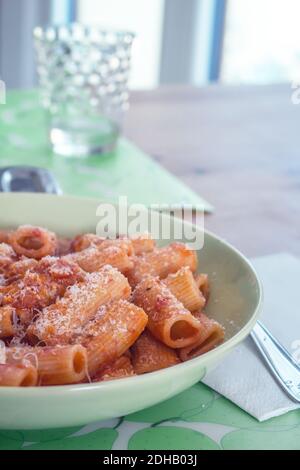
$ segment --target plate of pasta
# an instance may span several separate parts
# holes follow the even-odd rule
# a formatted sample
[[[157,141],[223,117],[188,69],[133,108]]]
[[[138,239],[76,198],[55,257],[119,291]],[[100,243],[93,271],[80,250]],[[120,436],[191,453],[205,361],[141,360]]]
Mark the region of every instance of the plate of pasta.
[[[204,232],[204,244],[202,250],[193,250],[185,240],[156,240],[148,233],[139,233],[131,236],[120,234],[113,238],[96,233],[98,200],[62,196],[12,193],[0,195],[0,429],[37,429],[78,425],[131,413],[168,399],[197,382],[252,330],[261,306],[261,286],[253,268],[238,251],[211,233]]]

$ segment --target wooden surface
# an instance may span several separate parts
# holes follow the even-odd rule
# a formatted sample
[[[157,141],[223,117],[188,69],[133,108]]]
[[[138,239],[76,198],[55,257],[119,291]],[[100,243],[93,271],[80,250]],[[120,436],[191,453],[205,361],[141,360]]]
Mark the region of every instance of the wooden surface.
[[[131,108],[125,122],[125,134],[174,174],[215,206],[215,213],[206,217],[206,227],[226,239],[249,256],[257,256],[285,251],[300,255],[300,105],[293,105],[291,101],[292,87],[288,84],[279,86],[229,87],[216,86],[201,88],[161,88],[157,90],[132,93]]]

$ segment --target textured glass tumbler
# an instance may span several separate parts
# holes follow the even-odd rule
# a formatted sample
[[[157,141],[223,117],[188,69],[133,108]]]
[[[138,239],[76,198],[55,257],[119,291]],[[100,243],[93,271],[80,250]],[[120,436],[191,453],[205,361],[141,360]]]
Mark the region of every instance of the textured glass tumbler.
[[[124,111],[128,109],[128,82],[131,54],[131,47],[134,37],[133,33],[104,31],[96,27],[73,24],[67,26],[52,26],[45,28],[37,27],[33,30],[37,61],[37,69],[41,91],[42,103],[47,112],[49,123],[50,140],[55,153],[67,156],[83,156],[96,153],[104,153],[113,149],[120,133]]]

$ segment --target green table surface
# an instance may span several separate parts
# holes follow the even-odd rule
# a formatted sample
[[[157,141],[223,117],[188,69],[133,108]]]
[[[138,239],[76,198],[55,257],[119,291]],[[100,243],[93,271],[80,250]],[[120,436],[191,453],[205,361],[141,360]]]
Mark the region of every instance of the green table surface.
[[[193,450],[230,449],[300,449],[300,411],[296,410],[277,418],[261,423],[203,384],[199,383],[177,396],[165,402],[134,414],[105,422],[94,423],[72,428],[30,431],[17,430],[13,431],[0,430],[0,449],[136,449],[189,449]],[[168,173],[128,141],[122,139],[115,152],[104,157],[95,157],[85,160],[67,159],[52,156],[47,144],[47,136],[43,113],[38,104],[37,92],[10,92],[5,106],[0,106],[0,166],[20,164],[36,165],[51,169],[59,181],[65,193],[87,196],[94,196],[109,200],[117,201],[119,195],[127,195],[129,202],[141,202],[148,205],[154,203],[186,203],[201,206],[211,211],[211,206]]]
[[[262,423],[253,418],[233,404],[204,385],[199,383],[188,390],[173,398],[160,404],[123,418],[71,428],[36,431],[0,431],[0,449],[39,449],[44,450],[53,449],[87,449],[92,450],[107,449],[119,449],[174,450],[255,449],[300,449],[300,439],[299,410],[287,414]]]
[[[42,167],[49,169],[53,172],[65,194],[74,194],[78,196],[84,196],[95,197],[114,202],[118,202],[119,196],[127,196],[129,203],[139,203],[149,206],[153,204],[169,204],[180,205],[185,204],[211,211],[213,207],[206,201],[182,183],[129,141],[122,137],[114,152],[101,156],[97,155],[87,158],[67,158],[52,154],[48,139],[45,114],[39,105],[38,93],[34,90],[25,92],[12,92],[8,94],[6,105],[0,105],[0,166],[19,165],[30,165]]]

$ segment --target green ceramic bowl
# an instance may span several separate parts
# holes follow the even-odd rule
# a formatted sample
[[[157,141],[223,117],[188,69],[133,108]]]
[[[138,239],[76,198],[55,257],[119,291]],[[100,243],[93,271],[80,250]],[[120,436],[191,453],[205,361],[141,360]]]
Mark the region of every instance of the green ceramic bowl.
[[[227,243],[210,233],[205,232],[203,249],[199,251],[199,265],[202,272],[209,273],[212,289],[207,312],[226,327],[226,340],[222,345],[200,357],[167,369],[145,375],[95,384],[89,384],[30,388],[0,387],[0,429],[38,429],[81,425],[99,420],[104,420],[125,415],[156,404],[177,394],[191,386],[203,378],[209,369],[221,362],[225,355],[229,352],[248,335],[255,323],[261,306],[261,287],[255,271],[245,257]],[[16,227],[21,224],[31,224],[44,226],[62,235],[66,236],[95,230],[97,222],[96,211],[99,201],[61,196],[10,193],[0,195],[0,228]]]

